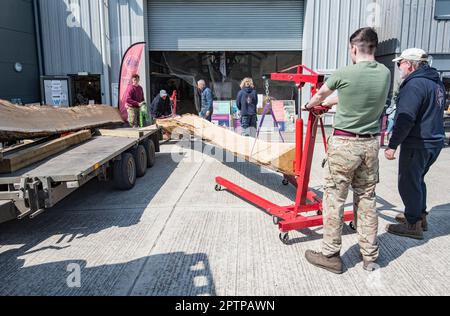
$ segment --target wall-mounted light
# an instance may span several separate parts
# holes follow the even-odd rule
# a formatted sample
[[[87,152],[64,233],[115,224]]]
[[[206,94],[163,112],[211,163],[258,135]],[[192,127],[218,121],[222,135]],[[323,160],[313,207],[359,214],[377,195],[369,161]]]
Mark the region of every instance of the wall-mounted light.
[[[15,63],[14,67],[15,71],[19,73],[23,71],[23,66],[20,62],[16,62],[18,63]]]

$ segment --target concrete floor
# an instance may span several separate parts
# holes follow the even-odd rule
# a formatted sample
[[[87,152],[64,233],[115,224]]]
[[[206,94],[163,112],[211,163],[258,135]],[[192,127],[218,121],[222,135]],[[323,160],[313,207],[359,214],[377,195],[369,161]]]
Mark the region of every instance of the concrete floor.
[[[358,255],[357,236],[346,226],[343,241],[343,258],[347,272],[339,277],[308,265],[303,254],[308,249],[319,249],[322,230],[318,228],[291,233],[292,245],[286,246],[279,241],[277,228],[266,214],[227,192],[214,192],[214,176],[223,176],[277,203],[288,205],[295,195],[295,188],[281,185],[281,175],[263,172],[260,168],[244,162],[224,163],[189,149],[179,162],[174,162],[170,153],[181,151],[177,143],[169,143],[162,146],[162,153],[158,155],[156,166],[143,178],[139,180],[134,190],[127,192],[115,192],[110,185],[93,181],[57,206],[33,220],[15,221],[0,225],[0,295],[175,295],[190,296],[213,295],[241,295],[245,296],[278,295],[450,295],[450,289],[450,148],[445,149],[427,179],[429,185],[430,229],[424,241],[407,240],[386,234],[384,228],[403,207],[396,189],[396,164],[382,159],[380,184],[378,188],[378,203],[380,218],[381,269],[371,274],[364,271]],[[313,169],[311,187],[321,191],[322,170],[320,166],[324,150],[318,149]]]

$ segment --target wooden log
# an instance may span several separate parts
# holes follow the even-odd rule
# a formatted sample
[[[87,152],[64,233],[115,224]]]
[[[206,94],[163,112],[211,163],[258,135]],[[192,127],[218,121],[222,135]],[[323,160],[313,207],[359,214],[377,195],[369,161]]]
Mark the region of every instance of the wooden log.
[[[87,131],[82,131],[60,138],[44,143],[33,146],[16,152],[9,153],[4,153],[3,160],[0,161],[0,173],[9,173],[14,172],[35,163],[43,160],[51,156],[61,152],[71,147],[79,144],[92,138],[91,133],[88,129]]]
[[[232,153],[237,156],[251,162],[274,170],[286,175],[294,175],[295,144],[287,143],[271,143],[260,140],[255,142],[255,138],[245,137],[224,128],[215,125],[197,116],[191,115],[186,115],[181,117],[159,120],[157,121],[157,125],[172,134],[181,134],[188,133],[200,137],[205,141]]]
[[[6,101],[0,100],[0,142],[4,142],[45,137],[52,135],[65,133],[124,123],[118,110],[110,106],[100,105],[85,106],[69,108],[56,108],[48,106],[20,106],[14,105]]]

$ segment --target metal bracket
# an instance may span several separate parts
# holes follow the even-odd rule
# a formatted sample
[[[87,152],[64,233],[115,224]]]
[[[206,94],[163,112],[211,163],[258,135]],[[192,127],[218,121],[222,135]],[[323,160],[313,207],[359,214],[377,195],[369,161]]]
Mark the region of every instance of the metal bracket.
[[[19,214],[19,219],[21,219],[29,215],[29,214],[33,214],[41,210],[42,210],[41,199],[39,188],[43,183],[38,179],[22,178],[20,182],[19,195],[19,199],[24,201],[24,205],[30,210],[23,212],[20,216]]]

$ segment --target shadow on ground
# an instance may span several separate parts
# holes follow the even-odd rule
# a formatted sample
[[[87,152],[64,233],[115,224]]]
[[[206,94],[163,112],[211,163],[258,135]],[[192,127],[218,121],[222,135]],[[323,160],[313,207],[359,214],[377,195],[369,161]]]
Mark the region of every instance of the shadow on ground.
[[[2,263],[0,290],[0,295],[5,296],[19,295],[24,296],[108,296],[112,295],[131,296],[216,296],[215,286],[208,259],[207,254],[187,254],[181,252],[155,255],[124,263],[95,266],[87,266],[86,261],[75,260],[56,262],[33,266],[24,266],[25,260],[19,258],[30,253],[21,253],[21,250],[11,250],[1,256],[12,259]]]
[[[380,256],[378,264],[382,267],[387,267],[390,263],[395,261],[403,255],[407,251],[413,248],[420,247],[435,239],[450,235],[450,225],[440,225],[440,223],[446,223],[450,222],[450,203],[445,205],[437,206],[431,210],[429,218],[429,224],[430,230],[424,233],[424,240],[417,240],[396,236],[385,232],[378,236],[378,240],[380,245]],[[343,255],[343,259],[348,269],[354,267],[360,262],[361,262],[359,245],[354,245]],[[391,222],[395,223],[395,218],[383,215]],[[381,228],[385,231],[384,227]]]
[[[132,262],[110,266],[86,267],[86,262],[75,261],[45,264],[40,266],[24,267],[25,261],[22,257],[35,255],[42,252],[63,250],[72,247],[76,241],[114,227],[131,227],[139,224],[145,210],[167,181],[179,164],[171,159],[170,154],[157,154],[155,167],[148,170],[146,176],[138,180],[134,189],[126,192],[114,190],[111,183],[105,183],[93,180],[64,200],[58,205],[34,219],[15,220],[0,225],[0,294],[7,295],[14,293],[27,295],[80,294],[84,295],[99,294],[114,290],[114,285],[107,282],[115,282],[118,277],[131,271],[137,266],[146,266],[155,266],[155,277],[162,282],[175,282],[173,287],[164,294],[163,287],[150,290],[163,295],[179,295],[187,291],[180,286],[191,282],[190,277],[194,275],[188,269],[196,259],[205,263],[205,269],[209,269],[206,255],[202,254],[193,255],[173,254],[149,257]],[[78,290],[69,290],[64,286],[67,264],[78,263],[82,268],[86,286]],[[59,237],[57,241],[47,246],[39,247],[42,243],[55,236]],[[9,247],[7,251],[1,253],[3,247]],[[190,291],[196,295],[194,286]],[[125,201],[129,201],[127,206],[123,207]],[[211,288],[207,291],[214,293]],[[100,246],[93,243],[93,247]],[[180,287],[175,286],[179,282]]]

